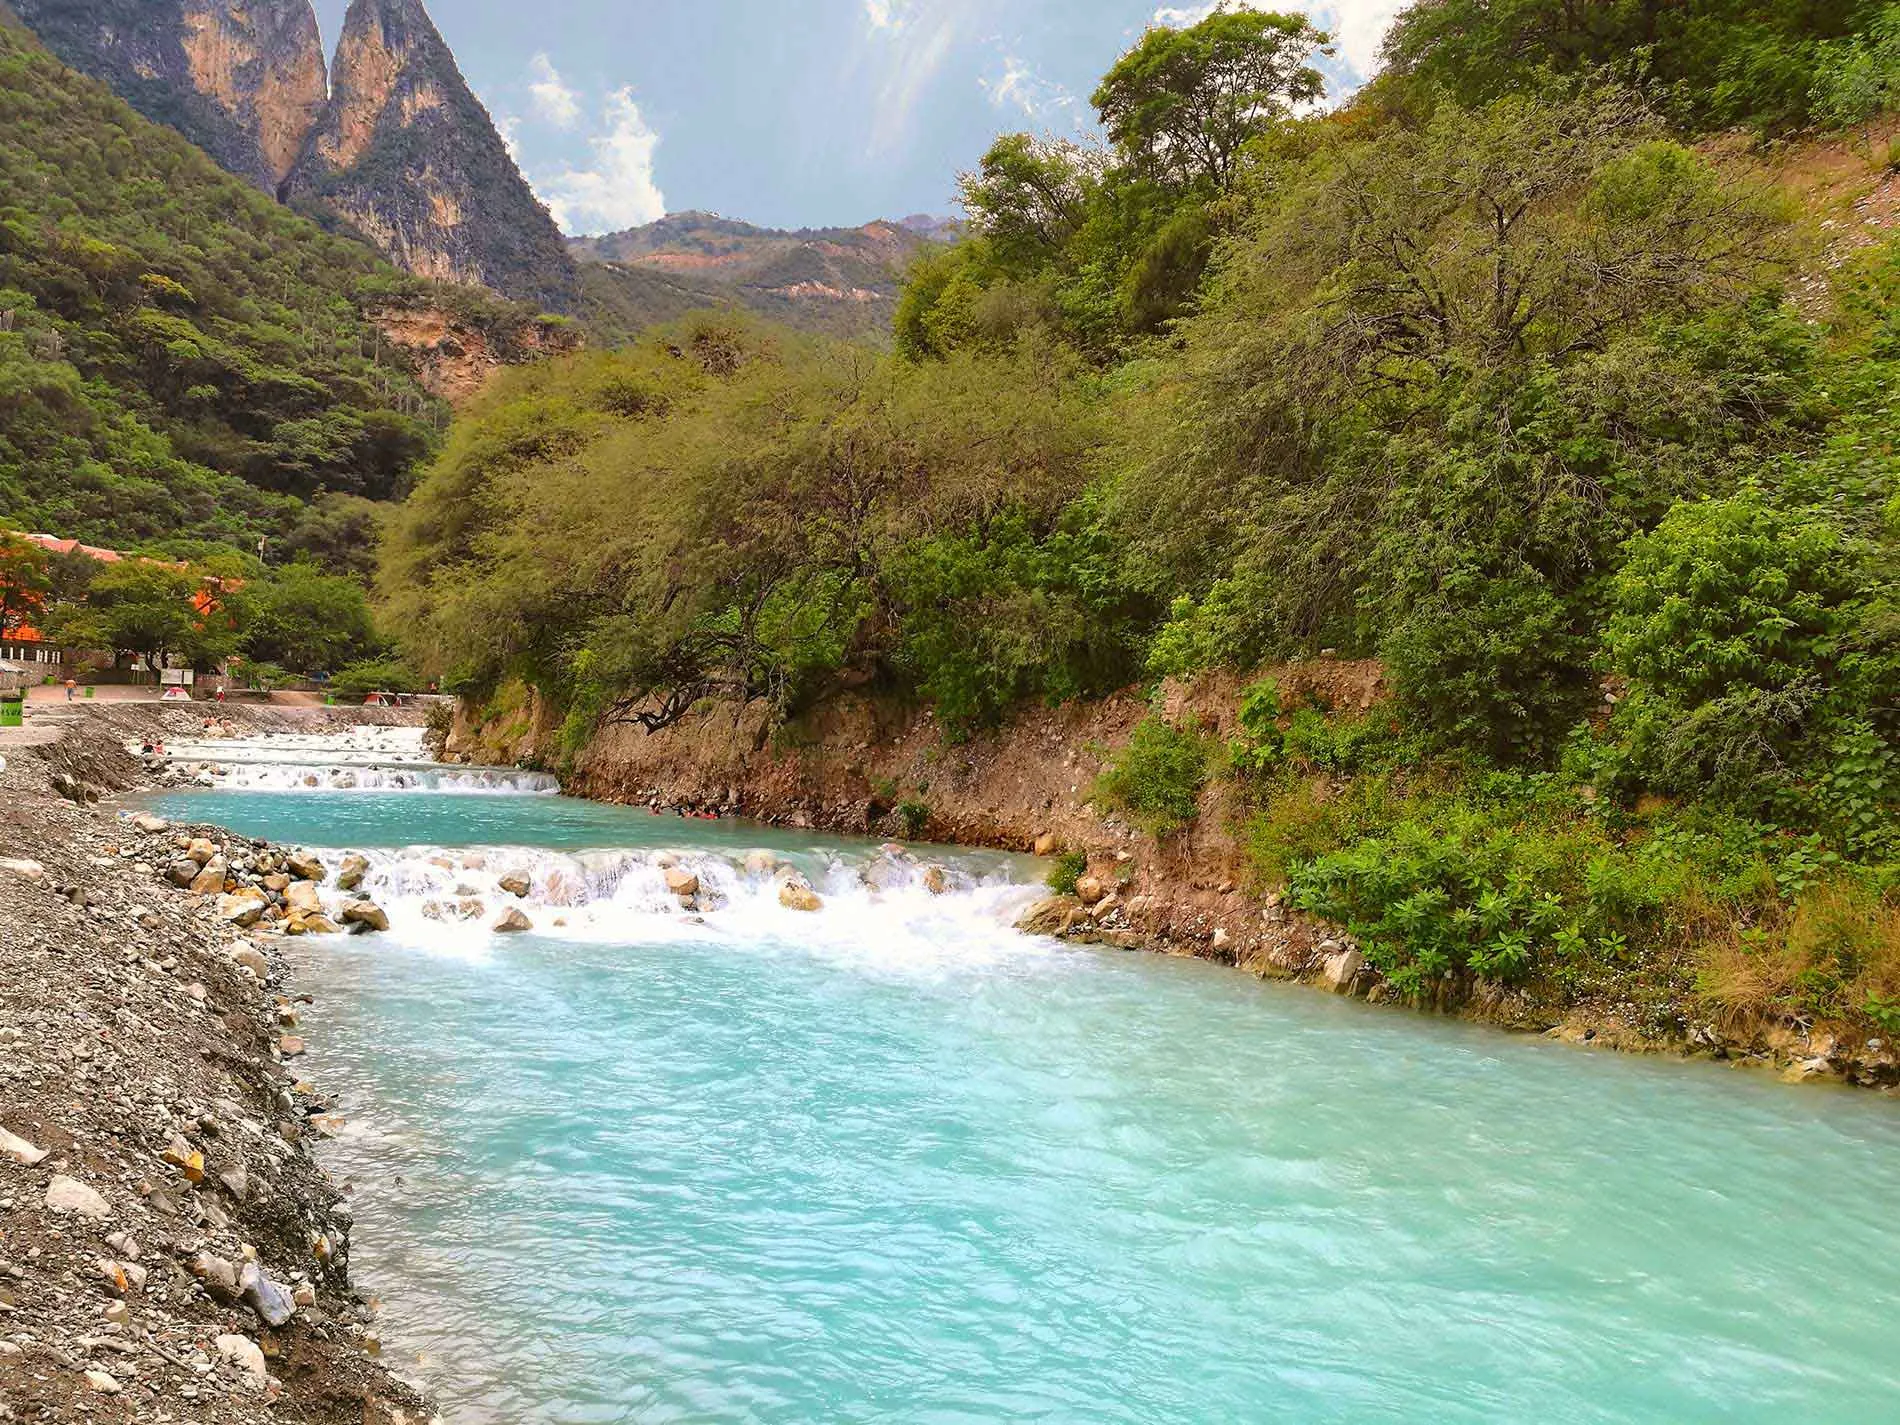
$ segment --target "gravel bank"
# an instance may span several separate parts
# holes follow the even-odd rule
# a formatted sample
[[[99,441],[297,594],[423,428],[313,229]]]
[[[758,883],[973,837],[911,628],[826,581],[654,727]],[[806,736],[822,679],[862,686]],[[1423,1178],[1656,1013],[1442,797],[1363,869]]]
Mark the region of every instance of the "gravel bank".
[[[0,1420],[198,1421],[205,1425],[275,1420],[391,1425],[432,1419],[427,1402],[378,1362],[373,1306],[349,1287],[349,1212],[311,1152],[326,1105],[284,1060],[297,1007],[281,994],[282,967],[272,948],[218,919],[215,902],[166,883],[179,835],[208,837],[234,861],[253,859],[263,847],[210,829],[137,825],[88,796],[137,786],[143,770],[122,748],[128,735],[186,736],[203,728],[195,709],[100,709],[75,717],[52,745],[0,747],[0,1082]],[[356,720],[333,710],[314,718],[232,712],[246,732]]]

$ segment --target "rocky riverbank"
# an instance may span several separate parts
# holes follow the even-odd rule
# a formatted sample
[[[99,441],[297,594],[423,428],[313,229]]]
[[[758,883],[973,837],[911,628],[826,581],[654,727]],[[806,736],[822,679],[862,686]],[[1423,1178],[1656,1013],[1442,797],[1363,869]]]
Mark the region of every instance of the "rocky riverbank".
[[[172,828],[153,818],[132,819],[99,799],[140,784],[145,769],[123,749],[126,737],[180,737],[202,729],[195,709],[87,709],[47,745],[5,747],[0,793],[8,812],[0,826],[0,1420],[178,1421],[209,1425],[285,1419],[393,1425],[430,1419],[427,1402],[379,1363],[373,1304],[350,1288],[350,1212],[312,1153],[327,1104],[294,1070],[296,1010],[271,939],[247,934],[208,887],[173,884],[187,855],[221,861],[233,880],[270,876],[285,853],[205,827]],[[310,716],[232,712],[246,730],[312,725]]]
[[[854,694],[837,698],[790,734],[768,735],[763,711],[708,705],[660,734],[619,726],[600,731],[570,766],[562,785],[573,796],[662,808],[740,814],[769,824],[1085,857],[1075,895],[1056,896],[1029,911],[1021,928],[1084,943],[1209,959],[1262,976],[1411,1008],[1369,963],[1347,933],[1286,906],[1279,895],[1253,884],[1229,784],[1210,783],[1194,827],[1162,843],[1101,814],[1094,802],[1095,779],[1151,707],[1147,697],[1133,690],[1095,702],[1022,709],[999,731],[951,743],[927,710]],[[1847,1043],[1793,1020],[1724,1025],[1708,1019],[1660,1034],[1637,1005],[1609,997],[1583,1005],[1545,1003],[1524,989],[1472,979],[1448,984],[1431,1010],[1600,1049],[1718,1059],[1786,1075],[1891,1090],[1900,1087],[1900,1045],[1879,1039]],[[483,765],[538,765],[552,760],[558,728],[550,712],[525,690],[511,690],[484,709],[460,708],[444,749],[450,758]],[[1284,698],[1364,711],[1384,697],[1383,673],[1377,663],[1314,660],[1273,669]],[[1242,680],[1230,674],[1211,674],[1162,690],[1162,710],[1172,723],[1192,719],[1217,738],[1234,734]]]

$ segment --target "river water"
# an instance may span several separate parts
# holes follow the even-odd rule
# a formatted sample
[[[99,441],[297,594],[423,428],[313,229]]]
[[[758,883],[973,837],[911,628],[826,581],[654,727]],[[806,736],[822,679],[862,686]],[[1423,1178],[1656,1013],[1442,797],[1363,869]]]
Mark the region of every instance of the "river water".
[[[373,860],[368,886],[393,916],[389,935],[290,942],[312,1051],[302,1070],[337,1099],[348,1124],[323,1155],[351,1191],[357,1278],[384,1299],[385,1359],[437,1391],[451,1422],[761,1421],[1500,1422],[1892,1421],[1900,1417],[1900,1106],[1872,1095],[1791,1087],[1734,1070],[1595,1054],[1265,983],[1211,965],[1032,941],[1007,928],[1039,869],[1021,860],[920,848],[918,864],[884,861],[874,846],[536,796],[536,782],[465,784],[349,778],[279,753],[274,774],[226,766],[215,789],[164,797],[163,813]],[[827,898],[818,915],[789,912],[743,858],[756,846],[791,858]],[[486,930],[510,871],[529,874],[531,934],[504,939]],[[689,917],[664,889],[664,860],[697,871],[714,908]],[[947,896],[920,884],[924,861],[951,869]]]

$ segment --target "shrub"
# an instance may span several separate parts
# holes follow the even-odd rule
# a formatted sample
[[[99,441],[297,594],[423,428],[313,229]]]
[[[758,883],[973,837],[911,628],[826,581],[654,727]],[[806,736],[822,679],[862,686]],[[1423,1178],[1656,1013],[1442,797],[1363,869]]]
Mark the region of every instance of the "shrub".
[[[1196,820],[1200,795],[1212,773],[1213,741],[1197,729],[1179,729],[1152,712],[1135,730],[1128,745],[1100,775],[1095,794],[1131,822],[1158,838],[1175,832]]]
[[[1900,1028],[1900,908],[1900,899],[1889,889],[1883,893],[1871,877],[1836,874],[1810,885],[1790,910],[1763,925],[1729,935],[1713,949],[1697,986],[1709,1004],[1730,1016],[1790,1015],[1838,1026],[1891,1033]]]
[[[895,810],[904,827],[906,839],[916,840],[921,837],[929,821],[930,809],[926,803],[916,799],[906,799],[898,804]]]
[[[1088,871],[1088,856],[1084,851],[1072,850],[1062,853],[1057,859],[1046,880],[1048,888],[1058,895],[1075,895],[1078,880]]]

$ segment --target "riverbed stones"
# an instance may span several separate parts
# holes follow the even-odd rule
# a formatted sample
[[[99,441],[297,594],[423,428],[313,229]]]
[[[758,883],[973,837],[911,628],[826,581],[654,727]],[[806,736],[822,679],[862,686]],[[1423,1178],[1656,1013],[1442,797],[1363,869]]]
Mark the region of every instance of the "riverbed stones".
[[[926,868],[922,877],[922,883],[926,891],[935,896],[947,894],[950,888],[950,880],[948,874],[942,866],[932,865]]]
[[[674,866],[665,869],[663,874],[668,892],[684,901],[689,900],[698,894],[700,887],[700,879],[696,874],[682,867]]]
[[[142,813],[131,818],[133,827],[144,834],[151,835],[162,834],[170,830],[170,823],[165,819],[150,813]]]
[[[290,884],[283,893],[286,907],[293,914],[300,912],[306,915],[320,912],[322,908],[317,883],[311,880],[301,880]]]
[[[239,928],[249,928],[256,925],[263,916],[268,903],[264,898],[264,893],[253,887],[245,887],[234,893],[219,896],[216,905],[216,913],[219,919]]]
[[[246,942],[240,942],[229,951],[229,959],[235,964],[250,971],[260,982],[268,978],[269,966],[266,957],[254,946]]]
[[[532,892],[532,878],[524,871],[512,871],[502,876],[497,883],[500,890],[523,900]]]
[[[495,934],[517,934],[533,930],[532,922],[518,907],[508,906],[501,913],[491,927]]]
[[[774,851],[763,849],[754,849],[747,853],[744,864],[747,875],[769,877],[777,873],[783,864],[782,858]]]
[[[45,1192],[44,1205],[53,1212],[100,1221],[108,1220],[112,1215],[111,1207],[105,1198],[94,1189],[75,1179],[64,1175],[56,1175],[50,1181]]]
[[[37,1147],[33,1144],[5,1130],[0,1128],[0,1157],[27,1167],[37,1166],[49,1156],[48,1151]]]
[[[344,857],[340,864],[336,881],[337,888],[346,892],[354,891],[359,888],[370,870],[370,862],[361,854],[351,854]]]
[[[367,899],[357,899],[345,903],[338,916],[341,922],[357,931],[368,931],[383,932],[389,930],[389,920],[382,908]]]
[[[219,894],[224,890],[230,869],[222,856],[213,854],[202,864],[199,872],[190,883],[189,888],[193,894],[208,896]]]

